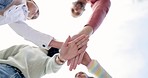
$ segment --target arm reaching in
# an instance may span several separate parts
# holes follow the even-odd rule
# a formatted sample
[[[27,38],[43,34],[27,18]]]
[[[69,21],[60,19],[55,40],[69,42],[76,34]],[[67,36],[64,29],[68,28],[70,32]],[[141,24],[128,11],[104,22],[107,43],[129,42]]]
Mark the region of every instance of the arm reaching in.
[[[88,21],[88,22],[81,31],[77,34],[72,37],[75,38],[83,34],[85,34],[91,36],[98,28],[102,23],[108,12],[111,4],[110,0],[77,0],[74,4],[72,8],[72,15],[75,16],[80,16],[83,12],[85,8],[85,6],[88,2],[89,4],[90,2],[91,6],[93,12],[89,20]],[[80,62],[82,59],[83,54],[81,54],[81,55],[74,58],[68,61],[68,65],[70,65],[70,70],[74,69],[76,68],[77,64],[80,64]]]
[[[86,44],[88,40],[88,36],[84,35],[83,35],[81,36],[80,36],[77,38],[73,40],[72,40],[70,36],[69,36],[63,44],[61,48],[60,53],[58,58],[62,61],[64,62],[65,61],[69,60],[73,58],[81,53],[83,53],[87,47],[85,44],[85,46],[81,45],[81,43]],[[79,47],[82,47],[80,50]]]
[[[30,41],[40,47],[48,50],[50,47],[60,48],[62,46],[62,42],[57,41],[54,39],[55,38],[51,36],[38,31],[32,28],[27,24],[25,22],[19,21],[14,23],[9,24],[9,25],[17,34],[21,36],[26,40]]]
[[[97,60],[95,60],[91,59],[87,52],[85,52],[85,53],[82,60],[81,64],[82,64],[87,67],[88,71],[92,74],[97,78],[112,78],[106,71],[99,63]],[[86,78],[87,77],[89,76],[87,74],[83,72],[84,73],[79,72],[75,75],[76,77],[74,78],[77,78],[77,76],[82,76],[79,74],[85,74]]]

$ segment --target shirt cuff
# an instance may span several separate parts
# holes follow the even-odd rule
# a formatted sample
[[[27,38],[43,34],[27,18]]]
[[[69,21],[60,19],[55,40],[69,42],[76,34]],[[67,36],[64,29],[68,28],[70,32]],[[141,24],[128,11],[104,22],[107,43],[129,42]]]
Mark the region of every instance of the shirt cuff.
[[[42,37],[42,41],[40,45],[38,45],[42,48],[49,50],[51,47],[49,46],[50,42],[54,39],[52,36],[45,36],[47,37]]]
[[[56,54],[52,57],[50,59],[46,67],[46,74],[49,73],[47,74],[52,73],[57,73],[55,72],[59,71],[59,69],[64,65],[57,64],[55,60],[56,60],[56,56],[57,57],[59,53]]]
[[[88,71],[90,71],[95,67],[97,67],[94,65],[98,65],[98,62],[95,60],[93,60],[88,64],[87,69],[88,67]]]

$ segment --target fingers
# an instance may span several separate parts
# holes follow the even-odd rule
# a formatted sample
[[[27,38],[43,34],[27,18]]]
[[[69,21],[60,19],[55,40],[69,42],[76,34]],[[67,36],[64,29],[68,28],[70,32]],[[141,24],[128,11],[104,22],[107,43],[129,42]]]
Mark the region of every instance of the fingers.
[[[72,58],[71,61],[70,65],[69,70],[72,71],[74,63],[74,58]]]
[[[76,56],[73,64],[74,64],[72,69],[74,69],[75,70],[78,64],[78,62],[80,55]]]
[[[69,66],[72,61],[72,59],[70,59],[69,61],[68,59],[67,66]]]
[[[89,36],[87,36],[85,37],[75,43],[78,45],[81,44],[85,41],[88,40]]]
[[[88,39],[88,36],[84,35],[81,35],[79,36],[75,39],[73,40],[75,44],[76,43],[80,42],[80,43],[84,41],[84,40]],[[82,41],[82,40],[83,40],[83,41]]]
[[[77,65],[81,64],[81,62],[85,53],[84,51],[83,53],[82,53],[71,59],[67,62],[68,67],[70,64],[69,70],[72,71],[74,69],[75,70],[77,66]]]
[[[82,52],[79,56],[78,62],[77,63],[78,65],[81,64],[81,63],[83,59],[83,55],[84,57],[85,51],[83,54]]]
[[[68,42],[72,39],[71,38],[69,35],[68,37],[64,43],[64,46],[68,46]]]
[[[87,39],[82,42],[78,41],[80,42],[76,43],[77,47],[80,48],[81,48],[85,45],[87,45],[87,42],[90,40],[88,39]]]
[[[77,65],[81,64],[83,57],[85,53],[84,51],[83,53],[82,53],[75,57],[74,62],[75,63],[71,63],[74,65],[71,65],[71,70],[74,69],[75,70],[77,66]]]
[[[69,40],[71,40],[69,37],[66,41],[65,43],[66,43],[66,47],[68,45],[71,47],[71,51],[72,51],[74,56],[74,54],[77,56],[71,57],[73,59],[68,60],[67,64],[69,67],[70,65],[69,70],[72,71],[72,69],[76,69],[76,68],[79,63],[80,65],[83,58],[85,51],[87,47],[87,42],[89,41],[88,36],[84,35],[82,35],[78,37],[72,41]],[[67,43],[66,42],[68,42],[69,41],[71,42],[69,44]],[[75,51],[76,50],[78,51]]]
[[[70,66],[69,70],[72,71],[72,69],[76,69],[77,64],[79,57],[79,55],[75,57],[69,60],[68,59],[67,65],[69,66],[70,64]]]
[[[84,45],[83,47],[78,50],[78,54],[82,53],[86,50],[87,46],[88,45]]]

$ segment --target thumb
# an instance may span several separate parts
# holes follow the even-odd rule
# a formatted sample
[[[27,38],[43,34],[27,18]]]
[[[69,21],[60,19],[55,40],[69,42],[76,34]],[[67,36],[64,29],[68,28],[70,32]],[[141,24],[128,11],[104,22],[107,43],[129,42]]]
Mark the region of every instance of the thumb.
[[[69,35],[68,37],[64,43],[64,46],[68,46],[68,42],[72,39],[71,38]]]

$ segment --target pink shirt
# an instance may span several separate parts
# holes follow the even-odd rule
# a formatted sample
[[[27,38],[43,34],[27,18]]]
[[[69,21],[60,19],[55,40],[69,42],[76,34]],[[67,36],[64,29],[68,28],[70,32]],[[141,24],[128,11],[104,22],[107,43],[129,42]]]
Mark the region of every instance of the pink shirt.
[[[107,14],[109,10],[111,4],[110,0],[87,0],[89,4],[90,2],[91,4],[91,6],[93,11],[92,15],[88,21],[88,22],[85,26],[87,25],[92,27],[93,28],[93,32],[95,32],[99,26],[100,26]]]

